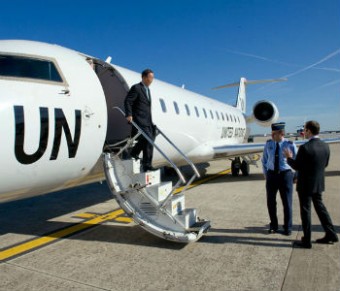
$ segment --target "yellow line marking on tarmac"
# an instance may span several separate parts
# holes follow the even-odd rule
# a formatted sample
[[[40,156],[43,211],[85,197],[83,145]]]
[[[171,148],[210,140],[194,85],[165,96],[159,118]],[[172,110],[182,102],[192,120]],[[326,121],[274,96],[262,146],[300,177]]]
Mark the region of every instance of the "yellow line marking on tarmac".
[[[79,213],[81,214],[77,214],[74,216],[72,217],[87,219],[92,218],[98,216],[98,214],[88,213]]]
[[[119,209],[112,212],[101,215],[90,213],[81,213],[74,216],[75,217],[86,219],[90,219],[83,222],[78,223],[72,226],[66,228],[38,238],[30,240],[4,250],[0,252],[0,261],[7,260],[13,257],[23,254],[51,243],[57,240],[76,233],[87,229],[96,225],[101,224],[106,221],[113,220],[120,222],[128,223],[134,221],[129,217],[120,216],[124,214],[123,209]],[[196,181],[189,186],[187,190],[197,186],[206,182],[217,178],[231,172],[231,170],[227,169],[216,174]],[[177,194],[182,191],[184,187],[180,187],[173,193]]]
[[[78,223],[72,226],[39,238],[28,241],[0,252],[0,261],[5,260],[11,257],[19,255],[26,252],[50,243],[61,238],[68,236],[75,233],[86,229],[98,224],[100,224],[106,221],[116,219],[120,215],[124,214],[124,212],[121,208],[112,212],[102,215],[98,216],[94,218],[81,223]]]
[[[253,154],[253,161],[259,161],[259,160],[261,156],[260,154]]]
[[[133,221],[133,219],[129,217],[117,217],[115,220],[115,221],[129,223]]]

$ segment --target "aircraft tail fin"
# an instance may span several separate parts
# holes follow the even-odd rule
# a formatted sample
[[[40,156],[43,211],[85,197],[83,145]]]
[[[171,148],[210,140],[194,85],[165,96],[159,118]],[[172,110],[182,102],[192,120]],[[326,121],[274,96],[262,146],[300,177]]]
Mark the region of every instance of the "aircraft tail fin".
[[[285,78],[277,79],[257,80],[247,80],[246,78],[242,77],[241,77],[240,81],[229,84],[224,85],[213,88],[213,90],[221,89],[226,88],[232,87],[239,86],[239,88],[235,107],[242,111],[242,113],[246,113],[246,85],[249,84],[258,84],[272,82],[277,82],[284,81],[288,80]]]

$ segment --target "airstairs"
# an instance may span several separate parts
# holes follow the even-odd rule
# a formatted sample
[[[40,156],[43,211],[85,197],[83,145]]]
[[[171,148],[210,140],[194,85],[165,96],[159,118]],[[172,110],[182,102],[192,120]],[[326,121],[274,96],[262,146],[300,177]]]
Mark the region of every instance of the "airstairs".
[[[187,188],[199,174],[195,166],[172,142],[159,128],[158,131],[165,139],[183,158],[193,169],[194,175],[187,181],[180,170],[153,141],[136,123],[132,122],[132,124],[138,131],[137,135],[130,139],[120,144],[116,144],[113,150],[103,153],[103,160],[106,178],[111,191],[121,208],[139,225],[147,231],[154,235],[167,240],[178,242],[187,243],[197,241],[210,227],[210,222],[198,218],[196,208],[185,208],[185,196],[183,193]],[[179,178],[177,183],[173,186],[173,182],[162,182],[161,177],[160,170],[144,172],[141,171],[140,160],[132,159],[123,159],[124,155],[141,133],[153,146],[154,146],[173,168],[176,172]],[[184,185],[183,190],[179,193],[175,193],[179,187]],[[118,110],[125,116],[124,112],[119,107],[113,107]]]

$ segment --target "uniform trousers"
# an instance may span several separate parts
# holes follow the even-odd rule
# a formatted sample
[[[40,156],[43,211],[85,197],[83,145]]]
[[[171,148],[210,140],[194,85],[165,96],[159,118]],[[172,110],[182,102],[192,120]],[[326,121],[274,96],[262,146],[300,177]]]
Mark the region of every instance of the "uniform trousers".
[[[338,236],[337,235],[329,214],[323,202],[321,193],[316,193],[310,194],[302,192],[298,192],[299,199],[300,203],[300,210],[302,225],[304,236],[304,240],[307,244],[311,244],[311,202],[312,200],[316,212],[327,237],[332,239]]]
[[[284,214],[284,224],[283,226],[285,231],[291,231],[292,225],[292,203],[293,181],[294,173],[290,170],[282,171],[277,173],[268,169],[266,180],[267,202],[267,206],[270,219],[270,228],[273,230],[278,230],[277,205],[276,199],[277,193],[279,190],[283,206]]]

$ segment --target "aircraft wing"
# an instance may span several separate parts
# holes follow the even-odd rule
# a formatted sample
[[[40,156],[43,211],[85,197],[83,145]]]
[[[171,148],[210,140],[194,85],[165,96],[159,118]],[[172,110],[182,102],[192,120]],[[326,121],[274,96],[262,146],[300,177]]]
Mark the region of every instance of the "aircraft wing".
[[[328,144],[339,143],[340,141],[340,137],[336,137],[338,138],[330,138],[320,139],[323,141]],[[298,146],[299,146],[307,142],[309,140],[297,140],[299,141],[294,141],[294,143]]]
[[[261,153],[262,153],[265,145],[265,143],[244,143],[246,144],[226,145],[213,146],[214,155],[214,159],[222,158],[226,158],[226,157],[230,158],[240,156],[244,156],[252,154]],[[329,144],[334,143],[338,143],[340,142],[340,138],[329,138],[325,139],[321,139],[325,142]],[[297,141],[293,141],[297,146],[298,147],[303,144],[307,142],[307,140],[301,140]]]
[[[213,147],[214,155],[214,159],[229,157],[231,158],[234,157],[252,154],[264,152],[263,151],[265,144],[266,143],[248,143],[244,144],[230,145],[219,146]]]

